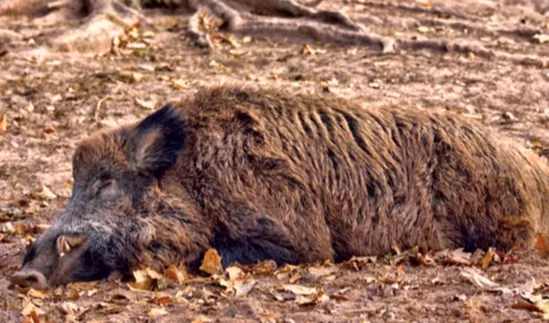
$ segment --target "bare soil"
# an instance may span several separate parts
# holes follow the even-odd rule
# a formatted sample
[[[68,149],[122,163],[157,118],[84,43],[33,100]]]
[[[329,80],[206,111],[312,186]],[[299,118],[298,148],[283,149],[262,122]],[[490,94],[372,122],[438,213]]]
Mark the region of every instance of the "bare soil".
[[[0,18],[0,279],[0,321],[83,321],[238,322],[242,321],[283,322],[509,322],[542,320],[545,311],[541,303],[514,310],[513,305],[549,293],[549,262],[536,250],[506,256],[500,255],[474,271],[473,277],[482,277],[497,285],[479,282],[466,273],[474,267],[455,261],[439,261],[433,267],[407,260],[397,264],[383,259],[357,266],[282,268],[262,274],[249,273],[256,285],[246,295],[238,296],[217,277],[198,277],[182,283],[156,287],[157,291],[132,291],[125,283],[109,282],[60,288],[44,293],[7,288],[5,277],[17,269],[26,248],[62,208],[71,192],[71,156],[79,140],[100,129],[138,120],[163,104],[194,92],[201,86],[239,81],[288,88],[295,92],[326,93],[361,99],[376,107],[396,105],[406,109],[445,109],[464,114],[509,137],[518,144],[549,156],[549,39],[549,6],[545,0],[438,0],[428,1],[334,0],[321,3],[320,8],[342,10],[373,33],[403,39],[435,40],[480,46],[498,54],[490,59],[467,53],[409,50],[386,54],[367,49],[327,45],[305,39],[301,41],[255,37],[213,37],[216,49],[212,52],[194,47],[184,35],[189,15],[146,9],[145,14],[160,29],[151,35],[138,28],[119,37],[112,51],[77,53],[49,52],[39,46],[62,26],[42,24],[26,18]],[[288,290],[284,284],[318,288],[313,295],[310,290]]]

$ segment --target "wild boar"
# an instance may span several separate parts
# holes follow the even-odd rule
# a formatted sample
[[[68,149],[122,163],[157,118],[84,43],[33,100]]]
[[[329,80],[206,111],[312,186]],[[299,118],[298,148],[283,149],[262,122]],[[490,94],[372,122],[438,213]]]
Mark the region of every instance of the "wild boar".
[[[516,246],[529,248],[536,233],[548,234],[549,173],[543,161],[490,135],[486,129],[454,114],[392,108],[372,109],[359,102],[327,96],[295,95],[279,90],[256,90],[237,86],[205,88],[194,96],[158,110],[138,123],[98,133],[83,141],[76,150],[73,160],[73,193],[66,207],[49,230],[34,243],[24,258],[21,270],[12,276],[12,283],[40,288],[71,282],[103,279],[113,272],[129,273],[139,267],[149,266],[158,270],[183,260],[191,270],[196,270],[205,251],[210,248],[218,249],[224,266],[234,263],[247,264],[269,259],[291,264],[330,260],[337,262],[353,256],[387,254],[395,244],[404,249],[417,246],[424,250],[462,247],[468,250],[492,247],[504,250]]]

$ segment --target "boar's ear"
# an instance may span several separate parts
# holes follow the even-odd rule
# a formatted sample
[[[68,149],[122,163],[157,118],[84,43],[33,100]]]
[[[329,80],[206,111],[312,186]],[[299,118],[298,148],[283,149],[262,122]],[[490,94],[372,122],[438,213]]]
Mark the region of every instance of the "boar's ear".
[[[138,170],[148,173],[157,177],[161,176],[164,172],[175,163],[184,144],[184,122],[180,112],[177,108],[172,105],[167,105],[150,115],[138,124],[131,136],[131,144],[133,149],[130,153],[130,159]]]

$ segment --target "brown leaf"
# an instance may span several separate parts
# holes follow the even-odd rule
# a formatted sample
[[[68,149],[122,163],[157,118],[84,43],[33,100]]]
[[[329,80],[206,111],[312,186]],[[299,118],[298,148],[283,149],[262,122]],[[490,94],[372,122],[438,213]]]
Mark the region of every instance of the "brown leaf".
[[[159,279],[163,276],[150,268],[145,268],[147,269],[133,271],[133,274],[136,282],[128,283],[128,286],[133,290],[151,290],[155,288]]]
[[[39,315],[41,314],[39,309],[31,302],[31,301],[27,300],[24,303],[23,310],[22,308],[21,313],[25,318],[25,322],[34,323],[39,323],[40,319]]]
[[[466,278],[473,284],[483,289],[490,290],[492,290],[500,287],[500,285],[483,276],[477,272],[472,268],[466,268],[461,272],[461,276],[465,277]]]
[[[308,268],[308,270],[309,274],[314,278],[312,279],[316,279],[331,275],[339,271],[339,268],[334,266],[330,266],[332,267],[312,267]]]
[[[213,40],[217,40],[225,42],[229,44],[234,48],[239,48],[241,45],[238,41],[231,36],[228,36],[224,34],[217,33],[211,36],[212,41]]]
[[[364,269],[369,263],[375,263],[377,259],[378,258],[374,256],[370,257],[357,257],[353,256],[352,258],[340,264],[341,268],[346,268],[358,270]]]
[[[140,107],[144,109],[152,110],[153,109],[157,106],[156,105],[154,102],[142,100],[138,98],[135,98],[135,103]]]
[[[33,310],[33,311],[30,312],[29,315],[25,316],[25,320],[22,322],[27,323],[38,323],[40,322],[40,318],[37,312]]]
[[[470,259],[471,255],[472,254],[464,252],[462,248],[451,251],[443,260],[443,264],[448,265],[464,265],[468,266],[471,265]]]
[[[63,303],[59,305],[59,308],[63,314],[68,315],[74,315],[80,312],[80,308],[74,303],[70,302],[63,302]]]
[[[478,264],[482,269],[486,269],[489,266],[493,259],[496,254],[492,248],[489,248],[486,253],[484,257],[477,262],[477,266]]]
[[[34,298],[44,299],[48,298],[47,294],[42,291],[37,290],[33,288],[30,288],[28,292],[27,291],[27,296]]]
[[[539,313],[538,315],[545,320],[549,320],[549,301],[545,300],[540,296],[529,295],[529,297],[522,297],[527,301],[520,301],[513,305],[512,306],[513,309],[521,309]]]
[[[314,55],[318,53],[323,54],[321,53],[326,53],[326,50],[318,49],[313,49],[309,44],[305,43],[302,44],[301,52],[302,54],[307,55]]]
[[[250,278],[249,278],[245,280],[240,280],[238,281],[234,284],[235,296],[238,297],[247,295],[253,288],[255,286],[256,282],[256,281]]]
[[[164,276],[168,279],[175,282],[180,284],[185,281],[189,279],[189,276],[183,263],[181,263],[178,267],[174,264],[170,265],[167,269],[164,270]]]
[[[98,284],[98,281],[92,281],[90,282],[82,282],[70,283],[66,286],[68,290],[69,289],[72,289],[77,291],[88,290],[89,290],[94,287]]]
[[[252,267],[252,272],[256,275],[262,275],[269,274],[276,270],[277,268],[276,262],[272,260],[266,260],[268,261],[263,261],[259,263],[258,263]]]
[[[150,317],[156,317],[163,316],[168,314],[168,311],[164,308],[153,308],[151,309],[150,309],[147,315]]]
[[[330,296],[330,298],[341,301],[344,300],[348,300],[348,297],[343,294],[345,294],[353,288],[350,287],[346,287],[344,288],[339,290]]]
[[[0,120],[0,133],[5,132],[7,129],[7,116],[5,113]]]
[[[221,258],[218,253],[215,249],[210,249],[205,253],[204,258],[202,264],[200,267],[200,270],[211,275],[218,274],[216,275],[221,275],[223,272],[223,268],[221,264]]]
[[[15,233],[16,231],[16,229],[12,222],[5,222],[0,228],[0,232],[5,233]]]
[[[533,304],[522,301],[518,301],[517,303],[512,305],[512,308],[515,309],[521,309],[536,312],[542,312],[539,307],[535,305],[537,304]]]
[[[172,82],[172,86],[176,89],[178,90],[182,90],[186,89],[190,87],[190,82],[186,80],[182,79],[177,79]]]
[[[543,34],[537,34],[532,37],[532,42],[539,44],[543,44],[544,43],[549,42],[549,35]]]
[[[538,249],[541,253],[543,256],[548,257],[549,255],[549,241],[547,237],[541,234],[537,234],[536,237],[536,249]]]
[[[244,271],[240,268],[235,266],[231,266],[231,267],[226,268],[224,272],[224,276],[228,279],[232,281],[239,279],[242,279],[245,275]]]
[[[127,290],[119,289],[115,289],[110,296],[105,299],[109,301],[109,302],[121,305],[125,305],[131,302],[136,300],[136,298],[135,293],[132,292]]]
[[[311,305],[320,303],[325,302],[329,300],[329,297],[321,290],[313,294],[305,296],[301,296],[297,297],[296,301],[295,301],[298,305],[303,306]]]
[[[405,272],[404,271],[404,267],[405,266],[401,265],[397,268],[397,276],[402,277],[400,276],[404,276]]]
[[[156,294],[153,299],[153,302],[158,305],[162,305],[164,306],[168,305],[172,305],[174,304],[174,300],[173,297],[167,294]]]
[[[47,186],[43,185],[42,184],[41,190],[33,193],[31,195],[34,199],[39,200],[52,200],[57,198],[57,195],[52,192]]]
[[[308,287],[300,285],[290,284],[286,284],[282,286],[284,289],[297,295],[311,295],[317,293],[317,289],[312,287]]]
[[[536,281],[533,277],[527,281],[521,286],[518,289],[522,296],[523,295],[529,295],[533,294],[538,287],[539,286]]]
[[[133,72],[131,76],[131,80],[133,83],[137,83],[141,82],[144,78],[144,75],[140,73],[136,72]]]

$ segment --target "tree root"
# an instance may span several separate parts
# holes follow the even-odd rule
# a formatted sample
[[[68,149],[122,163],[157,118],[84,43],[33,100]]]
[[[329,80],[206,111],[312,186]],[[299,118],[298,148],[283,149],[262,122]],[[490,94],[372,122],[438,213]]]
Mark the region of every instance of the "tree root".
[[[69,27],[48,41],[47,45],[56,49],[67,51],[77,50],[82,51],[88,51],[92,50],[101,52],[109,50],[113,37],[122,33],[125,27],[138,23],[154,29],[154,25],[150,24],[147,19],[137,8],[133,8],[128,0],[5,0],[0,7],[0,15],[18,15],[39,16],[33,21],[38,26],[58,24],[68,19],[79,19],[83,13],[87,14],[79,27]]]
[[[236,9],[228,5],[222,0],[189,0],[189,6],[196,12],[189,22],[189,27],[191,38],[199,47],[211,47],[211,42],[205,32],[201,32],[197,25],[198,17],[203,10],[207,10],[222,21],[221,30],[238,34],[257,35],[263,35],[271,37],[284,37],[298,39],[308,38],[330,43],[349,45],[356,45],[368,47],[385,52],[392,51],[394,42],[390,39],[366,33],[364,27],[352,20],[342,13],[324,10],[318,10],[301,5],[293,0],[274,0],[270,1],[252,0],[240,0],[250,7],[250,12]],[[277,12],[280,16],[268,16],[252,14],[251,11],[259,11]]]
[[[445,53],[452,52],[487,59],[498,59],[512,61],[516,63],[547,67],[547,62],[537,57],[511,55],[472,45],[436,40],[413,40],[389,38],[367,32],[364,26],[354,21],[341,12],[317,9],[316,6],[323,0],[310,0],[306,6],[294,0],[111,0],[0,0],[0,15],[21,12],[35,12],[39,9],[53,16],[54,11],[60,17],[59,11],[68,12],[64,15],[75,18],[83,12],[87,14],[83,24],[77,28],[68,30],[50,43],[56,47],[67,49],[76,48],[82,50],[95,49],[109,49],[114,36],[123,32],[124,28],[137,22],[147,27],[154,28],[140,12],[139,7],[157,5],[169,8],[177,6],[189,9],[193,13],[188,23],[188,31],[191,41],[199,47],[213,49],[213,44],[207,31],[201,29],[201,20],[204,13],[209,12],[221,21],[220,30],[242,35],[274,37],[282,37],[301,41],[312,40],[341,45],[366,47],[386,54],[397,50],[416,51],[427,51],[435,53]],[[390,6],[399,10],[426,12],[442,16],[464,17],[468,20],[475,21],[474,17],[455,11],[389,3],[388,4],[366,1],[369,6]]]

